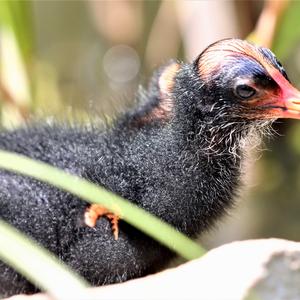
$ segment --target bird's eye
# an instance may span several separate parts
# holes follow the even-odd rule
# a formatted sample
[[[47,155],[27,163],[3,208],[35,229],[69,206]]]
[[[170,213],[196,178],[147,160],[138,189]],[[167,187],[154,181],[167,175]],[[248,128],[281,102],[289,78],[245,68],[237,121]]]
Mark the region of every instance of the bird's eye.
[[[245,84],[240,84],[235,87],[235,94],[239,97],[243,99],[248,99],[252,97],[256,94],[256,90],[250,86]]]

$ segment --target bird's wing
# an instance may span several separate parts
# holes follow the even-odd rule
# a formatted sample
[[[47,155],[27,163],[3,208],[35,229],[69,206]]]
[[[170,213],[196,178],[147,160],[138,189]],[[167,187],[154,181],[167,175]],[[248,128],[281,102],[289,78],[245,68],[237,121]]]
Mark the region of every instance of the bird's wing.
[[[173,105],[172,93],[175,80],[177,72],[180,68],[180,64],[173,61],[162,67],[154,73],[147,90],[140,88],[137,97],[137,104],[136,108],[125,114],[124,119],[128,122],[138,126],[142,126],[149,123],[156,122],[164,122],[168,121],[171,116]]]

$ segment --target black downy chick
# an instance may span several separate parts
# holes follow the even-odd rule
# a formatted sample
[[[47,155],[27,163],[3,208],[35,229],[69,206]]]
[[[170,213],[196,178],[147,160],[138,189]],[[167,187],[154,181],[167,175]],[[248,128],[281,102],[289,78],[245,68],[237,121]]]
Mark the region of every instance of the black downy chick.
[[[213,44],[203,51],[195,61],[189,64],[171,63],[163,67],[154,75],[147,92],[139,94],[139,104],[133,111],[126,113],[111,126],[104,130],[91,125],[85,128],[77,126],[36,124],[11,131],[0,132],[0,148],[19,153],[50,164],[87,179],[118,194],[159,217],[190,237],[194,238],[214,223],[232,204],[240,182],[244,142],[248,136],[257,133],[274,119],[281,117],[300,118],[300,93],[291,85],[283,68],[270,51],[237,39],[226,39]],[[0,170],[0,217],[39,242],[95,286],[124,281],[151,273],[163,267],[174,255],[168,250],[121,220],[119,224],[119,235],[117,240],[113,237],[109,220],[100,217],[93,228],[83,223],[89,204],[68,193],[37,180]],[[0,295],[7,296],[19,293],[33,293],[37,289],[5,264],[0,262]]]

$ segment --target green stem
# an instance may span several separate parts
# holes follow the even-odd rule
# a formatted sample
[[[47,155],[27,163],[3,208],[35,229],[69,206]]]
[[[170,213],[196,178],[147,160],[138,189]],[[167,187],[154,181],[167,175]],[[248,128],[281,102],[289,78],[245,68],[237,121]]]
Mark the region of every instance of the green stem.
[[[76,176],[67,173],[50,165],[30,159],[24,156],[4,151],[0,151],[0,167],[8,170],[27,175],[55,186],[71,193],[91,203],[97,203],[104,206],[116,214],[120,214],[122,219],[147,234],[172,250],[184,258],[188,260],[194,259],[199,257],[205,253],[204,249],[171,226],[154,216],[117,195],[85,180]]]
[[[87,299],[86,292],[87,283],[68,268],[60,262],[50,253],[6,223],[0,219],[0,258],[43,290],[48,291],[56,299],[64,300],[71,299],[75,299],[80,300]]]

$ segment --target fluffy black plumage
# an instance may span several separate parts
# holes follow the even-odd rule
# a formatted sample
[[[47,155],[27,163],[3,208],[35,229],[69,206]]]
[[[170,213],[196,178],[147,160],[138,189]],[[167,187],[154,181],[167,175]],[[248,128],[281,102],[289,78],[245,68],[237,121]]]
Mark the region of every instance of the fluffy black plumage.
[[[211,70],[210,80],[201,65],[209,52],[207,49],[194,63],[181,65],[174,63],[160,69],[154,76],[147,91],[140,92],[138,106],[118,119],[114,125],[103,130],[91,126],[84,128],[79,126],[34,124],[27,127],[0,133],[0,148],[23,154],[56,166],[112,190],[166,221],[193,238],[207,228],[231,206],[240,181],[242,158],[241,143],[254,131],[260,127],[264,118],[260,114],[253,118],[253,108],[245,108],[245,102],[232,93],[233,79],[256,76],[257,84],[263,83],[263,89],[274,89],[272,80],[263,66],[253,58],[245,55],[235,55],[219,69]],[[125,223],[121,221],[119,240],[114,240],[109,222],[106,218],[99,219],[95,228],[88,228],[83,221],[83,216],[88,204],[72,195],[39,181],[0,170],[0,217],[36,240],[51,251],[94,285],[100,285],[123,281],[148,274],[161,268],[174,256],[171,252]],[[0,263],[0,295],[7,296],[18,293],[32,293],[37,289],[3,263]],[[237,40],[227,40],[224,44],[248,43]],[[267,61],[273,58],[265,56]]]

